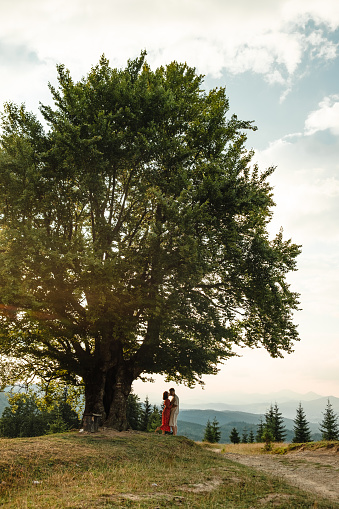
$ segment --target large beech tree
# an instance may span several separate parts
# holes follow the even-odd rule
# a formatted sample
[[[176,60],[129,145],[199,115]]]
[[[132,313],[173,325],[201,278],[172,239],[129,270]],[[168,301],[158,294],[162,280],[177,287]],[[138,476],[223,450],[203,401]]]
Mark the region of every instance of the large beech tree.
[[[233,356],[233,345],[262,346],[274,357],[290,351],[298,337],[292,314],[298,305],[298,296],[290,290],[285,276],[294,269],[300,247],[283,238],[282,231],[270,240],[267,230],[274,204],[268,178],[273,169],[262,172],[251,163],[252,153],[245,148],[246,129],[253,129],[252,124],[228,115],[228,101],[223,88],[205,92],[203,78],[187,65],[174,62],[152,72],[143,54],[123,69],[111,68],[104,56],[82,81],[75,82],[64,65],[58,66],[58,87],[49,86],[55,106],[41,106],[44,124],[22,106],[7,104],[3,115],[0,155],[0,307],[1,313],[0,348],[3,384],[26,376],[47,376],[83,383],[85,388],[85,413],[100,413],[104,424],[121,430],[126,428],[126,402],[133,381],[144,374],[161,373],[173,381],[194,385],[205,374],[217,373],[217,363]]]

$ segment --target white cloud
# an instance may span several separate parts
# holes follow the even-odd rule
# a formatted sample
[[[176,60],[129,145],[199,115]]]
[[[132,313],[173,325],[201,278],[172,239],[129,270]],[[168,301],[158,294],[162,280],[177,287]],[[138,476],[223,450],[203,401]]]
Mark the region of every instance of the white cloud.
[[[309,44],[311,48],[311,54],[313,58],[322,58],[326,60],[330,60],[336,58],[338,45],[327,39],[323,35],[323,30],[316,30],[307,36],[305,40],[307,45]]]
[[[317,133],[320,128],[333,127],[333,107],[337,99],[332,96],[331,100],[324,100],[318,111],[322,114],[309,116],[309,133],[295,133],[273,142],[264,150],[256,152],[255,160],[259,162],[259,166],[263,168],[277,164],[277,169],[271,179],[274,190],[274,199],[277,204],[270,231],[275,234],[282,225],[284,229],[285,237],[302,246],[302,252],[298,260],[298,271],[288,277],[293,289],[301,293],[301,311],[296,315],[301,341],[296,347],[296,353],[289,357],[279,369],[279,378],[283,376],[284,371],[298,372],[295,382],[299,387],[317,388],[320,393],[326,389],[328,394],[339,390],[339,377],[327,376],[331,367],[331,360],[322,360],[320,368],[317,356],[319,349],[319,340],[328,349],[337,344],[337,326],[339,315],[339,275],[338,270],[339,254],[339,227],[337,219],[339,215],[339,163],[337,155],[339,151],[339,138],[322,136]],[[308,365],[310,371],[317,370],[317,375],[308,376]],[[327,108],[331,109],[331,114],[326,114]]]
[[[171,60],[187,61],[201,72],[217,76],[226,68],[234,74],[249,71],[263,75],[269,83],[285,83],[298,69],[305,53],[310,49],[313,56],[327,59],[336,57],[336,46],[326,36],[324,27],[307,36],[303,34],[305,23],[311,18],[331,29],[339,26],[339,8],[337,0],[318,1],[290,0],[260,0],[256,1],[242,0],[231,4],[222,0],[172,0],[168,2],[156,0],[81,0],[47,2],[43,0],[19,0],[15,2],[3,0],[0,24],[0,32],[4,41],[10,45],[16,43],[36,53],[41,60],[62,62],[72,69],[72,75],[81,75],[88,71],[89,67],[97,62],[103,51],[112,61],[113,65],[125,65],[127,59],[138,55],[141,49],[147,48],[151,65],[163,64]]]
[[[323,131],[329,129],[332,134],[339,136],[339,95],[331,95],[333,96],[325,97],[319,104],[319,108],[309,114],[305,122],[305,135],[312,135],[319,131]]]
[[[313,19],[318,23],[325,23],[331,30],[335,30],[339,24],[339,6],[337,0],[289,0],[284,2],[283,9],[284,14],[287,18],[300,19],[300,21],[306,23],[309,19]]]
[[[272,232],[276,232],[280,226],[284,227],[290,236],[295,237],[295,241],[313,248],[315,243],[322,244],[330,239],[330,243],[339,248],[339,230],[337,219],[339,212],[339,164],[337,156],[339,148],[339,140],[334,140],[332,144],[325,144],[315,136],[303,136],[300,132],[272,142],[266,150],[256,152],[256,159],[262,168],[277,165],[277,169],[271,178],[271,182],[274,187],[274,199],[277,205],[271,227]]]

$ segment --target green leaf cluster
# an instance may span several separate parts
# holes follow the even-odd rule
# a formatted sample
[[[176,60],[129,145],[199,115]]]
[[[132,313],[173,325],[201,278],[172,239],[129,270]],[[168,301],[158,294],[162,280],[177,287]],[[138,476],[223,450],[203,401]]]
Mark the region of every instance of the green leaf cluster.
[[[46,399],[41,395],[31,390],[24,393],[19,392],[13,393],[8,395],[9,406],[5,408],[0,419],[0,436],[9,438],[39,436],[52,433],[64,432],[70,429],[79,427],[80,421],[76,412],[67,401],[65,395],[46,404]]]

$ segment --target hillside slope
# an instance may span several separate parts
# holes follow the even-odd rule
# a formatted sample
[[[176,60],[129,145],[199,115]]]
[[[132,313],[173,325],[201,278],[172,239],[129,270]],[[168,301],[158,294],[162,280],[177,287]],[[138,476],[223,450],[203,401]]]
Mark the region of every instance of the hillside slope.
[[[262,475],[257,475],[256,471],[229,460],[184,438],[134,432],[117,433],[111,430],[101,430],[96,434],[72,433],[25,439],[0,440],[1,453],[0,464],[0,504],[3,509],[34,508],[45,509],[121,509],[125,507],[143,509],[190,507],[197,509],[215,509],[245,507],[272,508],[272,495],[276,506],[297,508],[316,507],[320,509],[339,509],[339,505],[320,500],[277,479]]]

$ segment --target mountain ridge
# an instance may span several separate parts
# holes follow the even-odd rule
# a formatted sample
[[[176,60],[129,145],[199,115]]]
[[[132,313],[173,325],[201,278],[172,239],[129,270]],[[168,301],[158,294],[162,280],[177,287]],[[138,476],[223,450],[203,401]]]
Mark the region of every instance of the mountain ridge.
[[[226,411],[247,413],[261,415],[263,416],[269,408],[271,404],[273,405],[277,403],[279,410],[286,419],[294,419],[296,415],[296,411],[300,402],[302,407],[305,412],[308,421],[319,423],[323,418],[323,414],[327,405],[327,401],[329,400],[333,407],[334,413],[339,413],[339,398],[332,396],[328,396],[310,400],[293,400],[282,402],[274,398],[257,403],[257,402],[233,404],[227,403],[206,403],[199,405],[199,408],[189,405],[181,404],[181,410],[210,410],[220,412]]]

